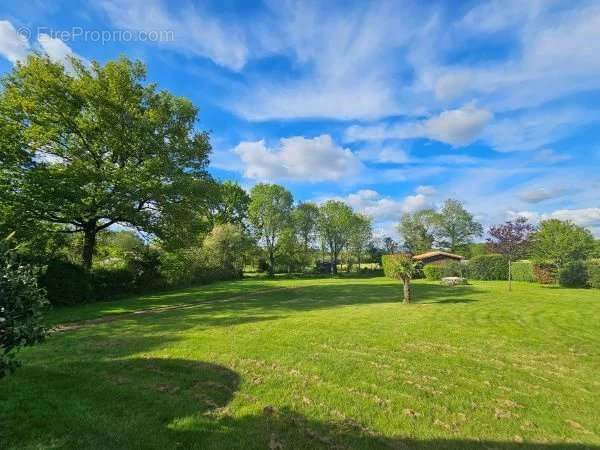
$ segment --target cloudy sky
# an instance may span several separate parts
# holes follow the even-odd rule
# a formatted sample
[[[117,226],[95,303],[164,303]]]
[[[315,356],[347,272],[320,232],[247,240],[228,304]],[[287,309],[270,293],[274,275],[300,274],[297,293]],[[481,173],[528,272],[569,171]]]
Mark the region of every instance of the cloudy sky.
[[[188,97],[200,108],[199,129],[211,130],[214,152],[210,169],[219,179],[235,179],[248,188],[262,180],[286,185],[298,200],[342,199],[374,218],[379,233],[392,233],[401,213],[435,205],[449,197],[460,199],[486,225],[521,214],[536,220],[549,217],[573,220],[600,235],[600,1],[507,0],[483,2],[467,1],[292,2],[276,0],[253,4],[243,0],[208,1],[124,0],[57,1],[33,0],[0,4],[0,72],[5,72],[32,51],[43,51],[60,62],[71,54],[103,62],[123,54],[146,62],[150,79],[174,93]]]

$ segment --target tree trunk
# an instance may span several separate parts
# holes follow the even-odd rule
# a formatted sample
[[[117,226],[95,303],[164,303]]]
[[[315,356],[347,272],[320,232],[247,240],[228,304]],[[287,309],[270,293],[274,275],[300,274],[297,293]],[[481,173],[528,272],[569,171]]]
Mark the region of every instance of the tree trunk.
[[[93,259],[93,255],[95,250],[97,230],[95,221],[87,223],[84,229],[84,241],[82,253],[82,260],[83,266],[86,270],[90,270],[92,266]]]
[[[331,267],[331,273],[332,275],[336,275],[337,273],[337,254],[334,250],[334,252],[332,252],[330,261]]]
[[[273,249],[271,247],[269,250],[269,264],[268,273],[269,277],[274,277],[274,265],[275,261]]]
[[[406,279],[403,283],[403,294],[404,298],[403,303],[406,304],[410,304],[411,302],[411,288],[410,281]]]
[[[512,291],[512,266],[511,261],[509,258],[508,265],[508,290],[511,291]]]

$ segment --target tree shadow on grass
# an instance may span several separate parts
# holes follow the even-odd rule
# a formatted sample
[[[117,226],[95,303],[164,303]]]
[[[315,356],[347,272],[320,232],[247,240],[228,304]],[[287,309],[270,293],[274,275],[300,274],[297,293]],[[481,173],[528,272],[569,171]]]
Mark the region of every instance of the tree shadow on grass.
[[[92,325],[124,320],[129,324],[139,324],[156,332],[171,327],[179,332],[188,328],[233,326],[245,323],[283,318],[294,312],[299,312],[362,305],[402,302],[402,284],[391,280],[389,282],[373,284],[366,283],[322,284],[296,287],[270,291],[242,293],[231,298],[201,299],[195,302],[190,298],[188,302],[165,310],[157,309],[124,314],[115,314],[70,325],[65,329],[70,330],[82,328]],[[420,305],[468,304],[477,301],[470,296],[482,291],[473,286],[461,286],[449,287],[436,284],[416,283],[413,287],[413,304]]]
[[[0,385],[0,418],[6,429],[1,447],[9,449],[26,448],[103,449],[169,449],[173,448],[198,449],[388,449],[500,449],[567,450],[596,449],[600,447],[568,443],[546,444],[481,441],[451,438],[422,440],[383,436],[347,416],[339,420],[323,421],[311,419],[287,406],[278,408],[240,391],[242,380],[239,374],[227,367],[205,362],[179,359],[139,359],[96,360],[71,364],[67,373],[61,365],[28,367]],[[247,413],[238,413],[231,402],[239,395]]]

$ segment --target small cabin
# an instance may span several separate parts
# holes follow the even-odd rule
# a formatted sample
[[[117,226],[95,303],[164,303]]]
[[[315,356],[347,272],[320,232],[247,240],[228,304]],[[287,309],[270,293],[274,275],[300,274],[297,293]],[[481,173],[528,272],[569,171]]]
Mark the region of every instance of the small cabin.
[[[413,256],[413,260],[420,262],[424,265],[431,264],[442,265],[452,261],[461,262],[464,258],[463,256],[450,253],[442,251],[431,251],[425,253]]]

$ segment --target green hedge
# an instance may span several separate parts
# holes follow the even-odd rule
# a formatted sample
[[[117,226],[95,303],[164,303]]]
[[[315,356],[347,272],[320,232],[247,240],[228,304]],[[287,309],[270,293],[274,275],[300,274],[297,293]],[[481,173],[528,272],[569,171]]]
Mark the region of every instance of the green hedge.
[[[393,255],[382,255],[382,265],[385,277],[392,278],[394,278],[393,273],[394,273],[393,262]]]
[[[433,280],[431,281],[440,280],[444,275],[444,266],[440,265],[429,264],[424,266],[423,271],[427,280]]]
[[[600,261],[595,261],[593,260],[588,262],[587,266],[588,280],[588,285],[592,288],[600,289]]]
[[[519,261],[511,263],[512,273],[512,279],[516,281],[521,281],[534,282],[535,280],[533,270],[533,264],[528,261]]]
[[[46,267],[39,280],[39,285],[46,290],[48,300],[53,304],[67,305],[80,303],[88,300],[92,291],[92,281],[88,272],[79,265],[66,261],[58,259],[47,261]]]
[[[39,280],[40,284],[47,292],[48,301],[56,305],[69,305],[112,298],[126,294],[208,283],[221,280],[229,280],[241,278],[242,274],[238,271],[207,266],[205,261],[197,251],[161,252],[150,251],[136,257],[124,265],[109,267],[101,267],[88,271],[76,264],[63,260],[52,260],[46,263],[46,268]]]
[[[452,261],[441,264],[428,264],[424,266],[423,270],[425,277],[429,280],[440,280],[445,277],[466,277],[466,271],[464,266],[460,262]]]
[[[488,255],[483,255],[477,256],[469,260],[467,267],[468,267],[467,273],[470,278],[478,280],[508,280],[508,262],[502,255],[496,254],[490,254]]]
[[[588,268],[585,261],[573,261],[564,265],[560,270],[558,276],[560,285],[564,287],[577,288],[583,288],[587,286],[588,282]]]

